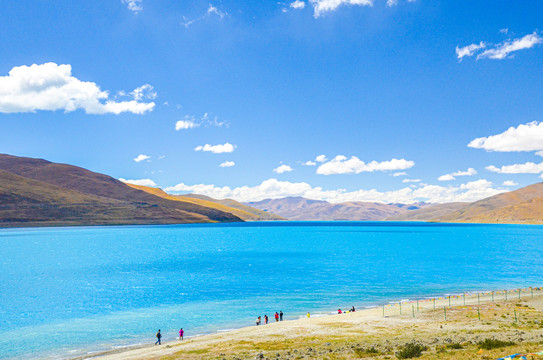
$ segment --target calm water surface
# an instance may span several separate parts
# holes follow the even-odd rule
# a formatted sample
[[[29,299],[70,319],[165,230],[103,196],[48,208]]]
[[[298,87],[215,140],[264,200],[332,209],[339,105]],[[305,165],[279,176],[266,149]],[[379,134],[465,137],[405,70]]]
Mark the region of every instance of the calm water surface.
[[[288,222],[235,224],[18,229],[0,229],[0,358],[70,358],[93,351],[134,344],[154,342],[155,331],[160,327],[166,339],[174,337],[181,326],[189,336],[253,324],[256,317],[282,310],[287,319],[295,319],[307,312],[328,313],[338,308],[373,305],[400,299],[413,298],[467,291],[510,288],[542,284],[543,226],[349,222]]]

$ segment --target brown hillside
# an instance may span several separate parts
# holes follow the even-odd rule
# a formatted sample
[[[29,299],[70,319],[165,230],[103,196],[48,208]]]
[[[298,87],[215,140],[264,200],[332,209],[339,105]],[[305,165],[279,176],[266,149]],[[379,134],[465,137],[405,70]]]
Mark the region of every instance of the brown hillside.
[[[464,207],[471,203],[459,202],[453,202],[455,203],[436,204],[427,206],[419,209],[413,210],[408,211],[398,215],[391,216],[385,219],[388,221],[429,221],[438,217],[442,216],[447,215]]]
[[[519,223],[543,223],[543,183],[538,183],[517,190],[496,195],[467,205],[461,209],[435,219],[435,221],[448,222],[464,222]]]
[[[45,160],[12,156],[10,155],[0,154],[0,169],[24,177],[78,192],[84,194],[128,202],[142,206],[158,206],[167,209],[196,214],[212,221],[240,221],[241,219],[229,213],[188,202],[168,200],[130,187],[123,183],[109,176],[97,173],[78,167],[70,165],[53,163]]]
[[[46,183],[26,178],[4,171],[0,169],[0,227],[29,226],[101,225],[122,224],[164,224],[192,222],[212,222],[209,218],[202,215],[179,210],[159,207],[151,205],[133,203],[85,194]]]

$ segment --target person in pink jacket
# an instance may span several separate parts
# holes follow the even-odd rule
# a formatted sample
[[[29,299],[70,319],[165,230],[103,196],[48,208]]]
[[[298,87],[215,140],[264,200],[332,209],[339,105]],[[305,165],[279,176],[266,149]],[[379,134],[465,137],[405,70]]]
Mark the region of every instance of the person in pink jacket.
[[[183,340],[184,332],[183,328],[181,328],[179,332],[179,339],[182,340]]]

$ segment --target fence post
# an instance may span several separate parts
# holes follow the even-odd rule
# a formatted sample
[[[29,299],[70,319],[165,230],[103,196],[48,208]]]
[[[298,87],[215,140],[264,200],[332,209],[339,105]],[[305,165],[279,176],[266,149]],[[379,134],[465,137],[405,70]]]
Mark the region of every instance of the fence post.
[[[466,297],[464,292],[463,296],[464,306],[466,305]]]
[[[419,311],[419,300],[417,300],[417,314]]]
[[[516,309],[514,309],[515,322],[517,322],[517,318]]]
[[[505,300],[507,301],[508,300],[508,296],[506,295],[508,295],[507,290],[503,291],[505,292]]]
[[[533,300],[534,297],[533,292],[533,288],[531,287],[530,286],[531,292],[531,296]]]
[[[434,311],[436,309],[435,300],[435,298],[433,298]]]
[[[451,297],[449,294],[449,309],[451,306]]]
[[[443,307],[444,311],[444,315],[445,321],[447,321],[446,312],[446,306]]]
[[[481,294],[477,293],[478,301],[478,305],[480,305],[480,295]]]
[[[492,302],[494,302],[494,291],[492,291]]]
[[[481,320],[479,306],[477,310],[478,312],[478,316],[479,322]]]
[[[518,293],[519,297],[519,301],[521,298],[521,289],[520,288],[518,289],[519,295]]]
[[[412,313],[414,319],[415,317],[414,304],[413,306],[412,304]]]
[[[402,304],[400,300],[399,305],[400,311],[400,315],[402,315]]]

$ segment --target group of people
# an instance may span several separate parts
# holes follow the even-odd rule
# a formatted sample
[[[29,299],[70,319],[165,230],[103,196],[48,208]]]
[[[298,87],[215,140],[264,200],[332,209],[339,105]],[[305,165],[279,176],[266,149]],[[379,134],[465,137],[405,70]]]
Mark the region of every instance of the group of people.
[[[157,342],[156,340],[155,345],[161,345],[161,340],[162,336],[160,328],[156,334]],[[184,331],[182,327],[179,331],[179,340],[183,340],[184,336]]]
[[[274,317],[276,321],[276,322],[283,321],[283,313],[281,310],[278,314],[278,312],[275,312]],[[262,324],[262,320],[261,316],[258,316],[256,322],[256,324],[257,326]],[[267,315],[264,315],[264,324],[268,324],[269,319]]]
[[[351,309],[347,310],[338,309],[338,314],[347,313],[354,312],[356,311],[354,305]]]

